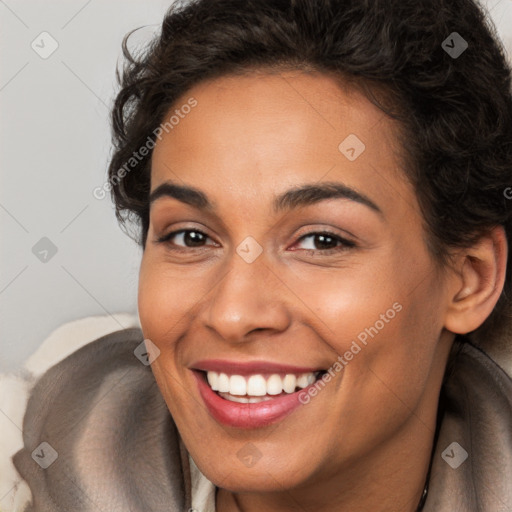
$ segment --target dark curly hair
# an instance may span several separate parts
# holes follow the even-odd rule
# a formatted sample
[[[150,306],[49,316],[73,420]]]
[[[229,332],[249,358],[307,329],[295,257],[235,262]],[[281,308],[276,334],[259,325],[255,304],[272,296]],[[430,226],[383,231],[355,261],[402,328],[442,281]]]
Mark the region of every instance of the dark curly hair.
[[[155,131],[178,99],[198,82],[224,75],[246,73],[257,70],[271,72],[289,69],[318,71],[336,76],[360,88],[372,102],[397,121],[397,136],[402,144],[403,173],[414,186],[424,218],[428,246],[436,262],[446,264],[452,248],[468,247],[492,227],[502,225],[511,241],[511,201],[505,192],[512,184],[512,114],[511,73],[494,26],[480,6],[470,0],[192,0],[173,3],[164,17],[160,33],[145,47],[132,54],[127,48],[128,34],[123,41],[124,69],[116,74],[121,86],[112,111],[114,151],[108,169],[111,194],[115,204],[117,218],[125,229],[134,219],[140,230],[136,237],[144,249],[148,232],[151,149],[126,172],[126,164],[138,149],[155,143]],[[505,288],[494,311],[478,330],[485,337],[509,327],[511,282],[511,260],[509,256]],[[467,47],[460,56],[449,51],[456,44],[467,42]]]

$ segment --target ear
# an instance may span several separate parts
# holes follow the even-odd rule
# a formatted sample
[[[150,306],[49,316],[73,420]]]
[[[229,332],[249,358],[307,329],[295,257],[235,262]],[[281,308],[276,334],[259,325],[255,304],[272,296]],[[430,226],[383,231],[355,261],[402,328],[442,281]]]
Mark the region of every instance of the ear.
[[[469,248],[461,250],[457,257],[456,271],[450,281],[449,290],[449,302],[444,325],[447,330],[457,334],[466,334],[478,328],[492,312],[502,292],[505,280],[508,252],[507,238],[503,226],[497,226],[481,237],[475,245]]]

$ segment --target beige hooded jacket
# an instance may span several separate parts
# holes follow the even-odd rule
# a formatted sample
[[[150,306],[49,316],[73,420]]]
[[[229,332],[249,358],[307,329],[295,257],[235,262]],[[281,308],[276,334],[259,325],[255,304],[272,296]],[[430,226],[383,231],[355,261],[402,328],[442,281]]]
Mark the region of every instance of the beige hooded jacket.
[[[36,383],[31,392],[23,423],[24,447],[12,457],[16,469],[30,487],[33,499],[24,512],[139,512],[190,511],[193,481],[188,455],[150,369],[135,358],[134,351],[144,338],[139,328],[129,328],[106,335],[82,347],[48,370]],[[512,512],[512,379],[496,362],[477,347],[460,339],[454,343],[441,393],[436,440],[431,463],[428,494],[422,511],[429,512]]]

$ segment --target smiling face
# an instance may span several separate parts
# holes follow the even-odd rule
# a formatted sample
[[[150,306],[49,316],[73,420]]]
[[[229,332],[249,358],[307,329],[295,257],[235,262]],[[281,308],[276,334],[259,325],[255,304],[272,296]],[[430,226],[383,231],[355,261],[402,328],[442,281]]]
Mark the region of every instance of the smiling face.
[[[327,75],[285,72],[272,75],[227,76],[197,85],[176,102],[173,112],[193,97],[198,104],[157,142],[152,158],[150,227],[140,270],[139,313],[144,336],[161,350],[151,369],[190,454],[204,474],[219,487],[246,492],[318,488],[337,478],[339,492],[385,474],[388,481],[416,473],[414,483],[422,481],[424,468],[414,471],[418,460],[428,460],[435,423],[437,399],[452,335],[442,329],[446,291],[443,279],[426,246],[423,223],[414,191],[402,175],[392,122],[360,93],[340,86]],[[288,376],[288,388],[278,394],[282,379],[270,375],[300,375],[328,369],[331,376],[300,391],[308,377],[297,382]],[[251,394],[267,393],[263,403],[233,403],[252,374]],[[240,375],[231,380],[231,396],[212,391],[206,383],[206,369],[215,388],[220,386],[218,374]]]

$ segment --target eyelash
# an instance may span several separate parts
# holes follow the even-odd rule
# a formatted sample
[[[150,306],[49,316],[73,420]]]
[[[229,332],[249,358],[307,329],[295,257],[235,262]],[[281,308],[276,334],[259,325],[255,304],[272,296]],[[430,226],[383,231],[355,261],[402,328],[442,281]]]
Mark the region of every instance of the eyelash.
[[[331,254],[337,252],[342,252],[357,247],[356,243],[343,238],[336,234],[325,230],[321,231],[315,231],[307,233],[298,238],[298,242],[304,239],[317,235],[323,235],[333,239],[342,244],[341,246],[328,249],[304,249],[310,253],[316,253],[320,252],[324,254]],[[182,251],[187,252],[190,250],[198,249],[193,247],[189,247],[173,246],[169,240],[178,234],[190,232],[198,233],[209,239],[210,237],[199,229],[181,229],[169,233],[157,239],[157,243],[167,243],[173,251]],[[197,248],[201,249],[204,247],[199,247]]]

